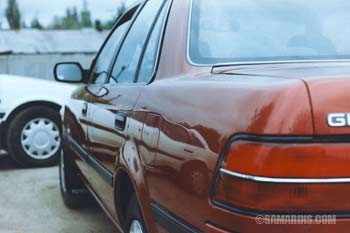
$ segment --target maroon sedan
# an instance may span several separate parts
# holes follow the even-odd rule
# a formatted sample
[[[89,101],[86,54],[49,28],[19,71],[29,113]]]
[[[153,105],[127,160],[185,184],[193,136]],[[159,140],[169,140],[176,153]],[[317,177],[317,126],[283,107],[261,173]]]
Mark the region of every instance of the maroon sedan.
[[[126,232],[174,233],[211,232],[216,233],[239,232],[291,232],[348,232],[350,228],[350,127],[350,104],[350,61],[350,2],[341,0],[219,0],[149,0],[136,5],[130,9],[118,20],[88,72],[84,72],[78,63],[60,63],[55,67],[56,80],[82,83],[65,106],[63,127],[64,145],[60,165],[60,180],[64,200],[68,207],[80,207],[88,189],[120,230]]]

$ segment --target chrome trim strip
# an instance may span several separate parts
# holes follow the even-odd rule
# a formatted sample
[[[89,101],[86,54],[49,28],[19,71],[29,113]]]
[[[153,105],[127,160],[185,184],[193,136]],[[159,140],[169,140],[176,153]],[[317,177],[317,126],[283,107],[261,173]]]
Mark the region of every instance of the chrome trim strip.
[[[319,60],[286,60],[266,61],[261,61],[243,62],[245,61],[240,62],[224,63],[220,63],[209,65],[207,66],[213,66],[214,68],[221,67],[236,66],[255,65],[267,65],[286,64],[299,64],[299,63],[303,64],[322,63],[339,63],[350,62],[350,59],[333,59],[325,60],[321,59]]]
[[[305,178],[281,178],[263,177],[244,174],[230,171],[226,169],[222,168],[220,170],[221,174],[222,173],[230,176],[247,180],[256,182],[267,183],[275,183],[296,184],[312,184],[333,183],[350,183],[350,178],[309,178],[311,179]]]

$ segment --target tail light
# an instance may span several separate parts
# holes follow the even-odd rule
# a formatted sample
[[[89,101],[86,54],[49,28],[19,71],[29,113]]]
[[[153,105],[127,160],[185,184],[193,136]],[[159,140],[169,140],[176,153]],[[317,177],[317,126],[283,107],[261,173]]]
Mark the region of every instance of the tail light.
[[[230,147],[219,167],[213,197],[213,202],[227,208],[260,212],[299,213],[332,212],[350,212],[350,162],[350,143],[284,143],[258,142],[243,140],[236,140]]]

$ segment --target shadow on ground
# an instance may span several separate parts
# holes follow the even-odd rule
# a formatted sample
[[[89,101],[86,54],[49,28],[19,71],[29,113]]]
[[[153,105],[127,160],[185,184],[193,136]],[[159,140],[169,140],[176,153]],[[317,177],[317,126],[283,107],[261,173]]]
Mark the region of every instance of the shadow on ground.
[[[0,170],[4,170],[19,169],[23,169],[7,154],[0,154]]]

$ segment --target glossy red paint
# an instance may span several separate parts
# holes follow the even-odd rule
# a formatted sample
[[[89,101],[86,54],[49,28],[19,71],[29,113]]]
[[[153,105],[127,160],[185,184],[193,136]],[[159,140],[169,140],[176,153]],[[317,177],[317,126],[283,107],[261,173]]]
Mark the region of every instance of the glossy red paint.
[[[327,114],[331,112],[346,112],[350,107],[348,102],[350,83],[346,78],[350,75],[349,62],[335,62],[247,65],[218,68],[193,66],[186,58],[187,48],[188,14],[190,7],[190,0],[168,2],[172,4],[166,23],[164,37],[155,79],[148,85],[87,85],[77,90],[66,107],[64,121],[65,133],[74,139],[98,164],[102,165],[113,178],[111,184],[105,181],[98,172],[85,161],[75,155],[75,160],[87,184],[120,230],[125,222],[124,202],[118,203],[122,193],[130,192],[119,185],[120,177],[127,175],[138,198],[149,233],[171,232],[172,226],[161,223],[156,211],[163,210],[190,227],[195,232],[305,232],[346,232],[350,226],[350,218],[338,219],[336,225],[258,225],[252,215],[220,207],[213,202],[212,189],[218,176],[216,172],[221,166],[221,159],[232,136],[242,134],[246,135],[273,136],[284,138],[301,136],[310,138],[310,142],[302,142],[299,149],[294,142],[269,144],[264,150],[248,147],[243,149],[253,154],[234,157],[230,169],[251,175],[271,177],[298,178],[344,178],[350,175],[346,164],[348,160],[348,142],[339,145],[334,137],[331,143],[311,141],[321,135],[346,135],[350,133],[350,128],[333,129],[326,124]],[[332,214],[350,212],[350,205],[342,205],[350,194],[349,184],[322,184],[310,195],[297,200],[292,197],[277,196],[272,193],[276,189],[286,196],[290,193],[284,184],[266,186],[265,202],[253,202],[261,183],[250,181],[245,187],[248,193],[240,192],[233,199],[242,200],[254,212],[282,211],[293,214],[293,205],[283,204],[283,200],[305,205],[295,210],[308,213],[322,211]],[[121,112],[128,117],[124,129],[116,129],[116,115]],[[272,208],[268,201],[279,197],[280,210]],[[81,114],[87,103],[89,110],[87,115]],[[324,198],[329,202],[320,203]]]

